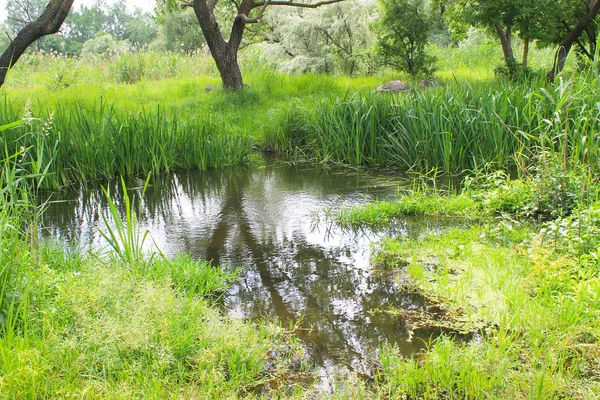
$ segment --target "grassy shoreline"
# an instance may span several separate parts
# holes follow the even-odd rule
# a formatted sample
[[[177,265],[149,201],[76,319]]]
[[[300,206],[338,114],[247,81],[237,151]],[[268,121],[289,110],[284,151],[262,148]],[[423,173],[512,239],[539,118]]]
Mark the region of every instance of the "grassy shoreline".
[[[597,248],[599,226],[597,195],[593,198],[581,198],[576,208],[546,215],[546,222],[530,224],[541,195],[534,190],[547,190],[548,186],[540,185],[538,180],[547,179],[538,175],[529,182],[493,179],[493,184],[482,189],[471,187],[458,194],[448,194],[411,192],[395,202],[381,202],[339,211],[332,216],[340,225],[387,224],[404,215],[458,215],[475,220],[485,215],[489,221],[418,238],[387,238],[376,245],[373,255],[373,267],[393,271],[408,289],[418,291],[435,302],[442,311],[440,316],[423,316],[415,321],[461,332],[476,332],[476,339],[464,343],[446,335],[434,340],[424,355],[406,359],[391,347],[384,348],[381,358],[382,371],[377,380],[377,389],[370,394],[378,398],[488,398],[493,399],[516,398],[542,399],[551,398],[596,398],[600,390],[598,380],[600,357],[598,318],[600,314],[600,277],[598,273]]]
[[[56,188],[75,183],[121,175],[143,175],[181,169],[218,167],[247,162],[252,149],[272,150],[293,158],[316,162],[372,167],[390,166],[418,172],[438,171],[452,174],[503,169],[524,171],[534,166],[543,152],[559,153],[567,163],[597,164],[600,159],[600,140],[595,133],[600,127],[600,112],[594,99],[599,97],[599,74],[592,70],[549,85],[542,77],[522,82],[503,81],[473,82],[457,79],[446,86],[420,90],[415,81],[413,94],[377,95],[371,91],[390,76],[351,78],[311,75],[291,76],[273,72],[249,74],[250,87],[243,91],[227,91],[217,87],[207,91],[203,87],[211,78],[206,76],[92,86],[81,82],[56,90],[34,83],[6,88],[0,109],[0,125],[24,118],[30,122],[26,130],[6,132],[0,139],[10,155],[26,149],[30,172],[46,174],[44,188]]]
[[[214,296],[233,279],[222,271],[182,256],[174,260],[132,256],[136,243],[125,253],[83,255],[37,241],[38,210],[33,207],[35,191],[121,175],[145,175],[178,169],[210,168],[248,162],[253,147],[273,149],[298,159],[373,167],[391,165],[420,172],[475,173],[458,195],[417,187],[396,202],[381,202],[337,213],[338,224],[353,226],[387,224],[404,215],[449,215],[476,220],[485,215],[493,222],[410,240],[389,237],[374,248],[373,267],[394,270],[401,280],[438,302],[448,315],[443,321],[456,330],[478,332],[481,338],[464,344],[444,335],[434,341],[427,353],[406,360],[390,347],[381,352],[381,373],[372,385],[359,381],[337,387],[331,398],[594,398],[600,391],[600,331],[596,323],[600,314],[598,255],[600,225],[598,172],[600,115],[597,71],[575,76],[552,87],[539,80],[527,83],[461,81],[412,95],[376,96],[369,92],[389,77],[342,78],[325,76],[289,76],[271,72],[250,73],[248,89],[238,93],[203,87],[216,82],[207,65],[196,66],[199,77],[182,76],[182,65],[163,77],[161,67],[146,71],[157,79],[97,86],[115,67],[96,60],[77,66],[79,77],[60,76],[69,71],[69,60],[55,59],[56,72],[41,74],[33,58],[20,64],[23,72],[37,71],[28,82],[18,75],[2,97],[0,125],[24,119],[25,126],[0,132],[0,144],[4,151],[0,184],[0,396],[8,398],[82,397],[95,398],[167,397],[172,398],[308,397],[321,395],[286,378],[298,367],[301,349],[289,333],[271,323],[244,323],[221,315],[214,309]],[[497,169],[516,168],[520,179],[512,180]]]

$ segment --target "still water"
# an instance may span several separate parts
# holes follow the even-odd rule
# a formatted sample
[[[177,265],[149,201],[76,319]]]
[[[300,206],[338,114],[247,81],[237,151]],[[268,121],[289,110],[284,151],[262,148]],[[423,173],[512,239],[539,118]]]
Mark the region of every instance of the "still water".
[[[379,349],[385,342],[397,345],[407,355],[420,351],[435,331],[423,329],[410,336],[411,321],[386,313],[373,311],[379,309],[420,310],[427,306],[425,298],[404,290],[391,275],[372,270],[370,263],[372,245],[385,236],[417,237],[425,232],[437,231],[457,222],[432,218],[400,219],[393,226],[382,231],[364,230],[350,233],[323,221],[323,209],[360,204],[376,199],[394,199],[399,187],[410,182],[406,177],[394,172],[367,173],[345,169],[332,169],[267,160],[262,167],[224,169],[157,176],[141,199],[141,182],[128,182],[130,195],[140,207],[140,225],[149,232],[154,242],[168,257],[184,251],[197,259],[213,260],[213,264],[240,270],[239,279],[222,298],[225,311],[232,316],[247,319],[276,319],[285,326],[300,320],[300,328],[296,332],[306,345],[308,359],[323,378],[341,369],[349,369],[368,375]],[[50,194],[44,222],[47,234],[73,246],[101,248],[105,245],[99,230],[105,230],[102,215],[109,216],[106,202],[99,185],[83,190]],[[122,205],[122,192],[118,181],[106,184],[114,198]]]

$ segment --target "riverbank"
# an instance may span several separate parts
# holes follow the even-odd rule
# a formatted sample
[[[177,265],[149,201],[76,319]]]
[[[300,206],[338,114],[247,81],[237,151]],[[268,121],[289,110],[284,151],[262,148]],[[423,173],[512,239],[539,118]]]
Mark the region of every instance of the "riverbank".
[[[216,305],[219,297],[236,278],[235,272],[229,272],[183,255],[168,259],[157,253],[149,255],[143,251],[145,234],[139,230],[134,208],[128,207],[122,220],[110,199],[117,223],[98,227],[106,236],[113,251],[67,249],[63,243],[39,239],[37,228],[42,215],[29,195],[36,183],[19,169],[15,160],[5,160],[0,195],[0,351],[0,397],[10,399],[27,399],[65,397],[106,398],[158,397],[177,398],[227,398],[261,396],[272,392],[294,395],[294,374],[305,372],[302,363],[302,349],[288,331],[272,322],[248,322],[223,316]]]
[[[44,86],[7,88],[0,113],[0,124],[25,119],[28,123],[23,129],[6,131],[1,138],[9,154],[22,153],[24,167],[33,173],[46,175],[39,187],[53,188],[122,175],[148,175],[183,169],[205,169],[249,162],[251,151],[274,151],[296,160],[367,167],[391,167],[420,172],[436,171],[454,174],[502,169],[524,171],[535,166],[538,155],[545,151],[561,153],[567,161],[596,165],[600,157],[600,144],[595,133],[600,125],[595,99],[600,96],[597,71],[591,70],[550,85],[543,77],[521,82],[502,80],[475,82],[458,79],[443,86],[419,90],[415,81],[412,93],[381,95],[371,93],[375,87],[390,77],[343,78],[311,75],[292,76],[271,72],[249,76],[250,87],[242,91],[205,90],[206,76],[88,87],[82,82],[53,92]]]
[[[426,235],[416,239],[398,237],[385,239],[375,246],[373,257],[373,267],[393,272],[406,289],[421,293],[437,305],[434,313],[421,313],[415,320],[414,330],[427,326],[438,326],[454,333],[431,339],[428,351],[417,357],[405,358],[392,347],[385,347],[381,357],[381,372],[371,396],[388,398],[562,398],[594,398],[600,390],[598,379],[600,357],[598,319],[600,312],[600,284],[597,254],[599,220],[597,182],[593,183],[591,197],[581,191],[573,209],[561,208],[558,214],[541,216],[537,207],[547,195],[539,190],[552,190],[548,183],[553,177],[538,176],[513,182],[505,176],[497,175],[483,191],[468,185],[460,194],[408,193],[397,202],[381,202],[338,212],[334,218],[343,225],[386,224],[403,215],[415,213],[455,215],[476,220],[482,217],[489,221],[467,228]],[[554,189],[560,192],[580,177],[568,174]],[[402,318],[412,312],[405,310],[382,310]],[[469,341],[456,338],[458,334],[473,334]],[[565,198],[555,191],[551,197],[557,200]]]

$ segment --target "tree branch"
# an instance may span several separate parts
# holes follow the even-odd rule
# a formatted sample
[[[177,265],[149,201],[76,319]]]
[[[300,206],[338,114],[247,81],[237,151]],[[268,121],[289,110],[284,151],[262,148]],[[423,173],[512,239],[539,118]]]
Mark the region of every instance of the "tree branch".
[[[61,26],[68,14],[72,6],[74,0],[50,0],[48,4],[40,16],[34,21],[28,24],[21,29],[5,51],[0,57],[0,87],[3,85],[8,71],[19,59],[29,46],[41,37],[58,32]]]
[[[255,18],[250,18],[245,14],[243,13],[239,13],[236,18],[242,19],[241,20],[245,23],[257,23],[261,21],[266,8],[270,3],[271,5],[271,0],[266,0],[263,4]],[[255,8],[254,5],[251,9]]]
[[[252,8],[262,7],[266,4],[276,6],[288,6],[302,8],[317,8],[322,6],[342,2],[346,0],[326,0],[315,3],[302,3],[291,1],[293,0],[287,1],[268,1],[263,2],[257,2],[253,4]]]

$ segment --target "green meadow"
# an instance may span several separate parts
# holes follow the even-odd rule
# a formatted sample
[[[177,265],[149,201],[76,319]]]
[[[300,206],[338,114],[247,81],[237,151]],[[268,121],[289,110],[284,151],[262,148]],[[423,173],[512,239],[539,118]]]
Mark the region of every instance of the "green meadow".
[[[600,300],[599,251],[600,75],[596,66],[577,73],[573,65],[551,86],[540,72],[516,81],[496,77],[487,59],[501,59],[496,48],[481,47],[467,51],[439,51],[441,86],[420,90],[417,81],[398,74],[343,76],[311,74],[290,75],[275,71],[249,52],[243,60],[247,89],[235,91],[224,90],[209,56],[142,52],[109,58],[67,58],[53,54],[27,54],[11,72],[0,99],[0,148],[3,152],[0,179],[0,398],[14,399],[65,398],[302,398],[461,399],[592,399],[600,394]],[[332,393],[324,393],[297,377],[311,374],[293,330],[274,321],[246,322],[222,315],[217,305],[219,296],[237,276],[182,255],[174,259],[142,252],[145,235],[139,228],[134,207],[128,202],[124,218],[112,207],[117,224],[105,234],[112,250],[109,254],[66,249],[61,244],[40,240],[38,229],[44,207],[37,206],[36,195],[41,189],[57,190],[121,176],[149,177],[178,170],[218,168],[253,162],[255,152],[272,151],[297,162],[335,164],[362,168],[393,167],[416,174],[413,188],[400,190],[399,200],[327,211],[331,222],[349,229],[388,225],[407,215],[447,216],[472,221],[471,227],[413,239],[390,237],[372,245],[372,269],[391,272],[402,284],[437,304],[443,315],[419,315],[416,322],[472,335],[468,342],[447,334],[431,340],[424,352],[407,359],[391,346],[383,347],[374,379],[339,382]],[[412,87],[412,93],[375,94],[375,87],[391,79],[402,79]],[[538,51],[531,60],[533,68],[546,70],[551,63],[551,51]],[[454,176],[461,182],[458,188],[436,185],[435,175]],[[404,310],[378,310],[404,317]]]

